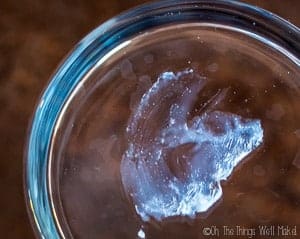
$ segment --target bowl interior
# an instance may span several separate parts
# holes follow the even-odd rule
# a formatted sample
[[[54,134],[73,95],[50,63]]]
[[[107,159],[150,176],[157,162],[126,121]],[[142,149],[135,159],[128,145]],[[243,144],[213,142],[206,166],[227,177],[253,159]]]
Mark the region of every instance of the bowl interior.
[[[72,93],[61,111],[52,136],[49,156],[48,173],[50,196],[54,214],[63,234],[67,237],[82,238],[135,238],[141,235],[141,227],[149,238],[201,238],[203,227],[214,225],[221,228],[225,225],[234,227],[238,225],[247,228],[252,228],[264,224],[300,225],[299,187],[300,171],[299,131],[300,127],[299,82],[300,75],[299,66],[278,46],[254,34],[231,26],[202,22],[189,22],[182,24],[168,24],[128,38],[101,58],[82,79]],[[161,75],[167,72],[177,73],[190,70],[207,80],[189,112],[191,118],[201,114],[201,110],[209,100],[219,92],[226,89],[226,95],[216,109],[250,119],[259,119],[262,125],[264,138],[261,147],[235,168],[230,177],[222,182],[222,198],[209,210],[196,216],[193,220],[185,217],[176,217],[162,222],[146,223],[141,220],[123,187],[120,166],[124,153],[128,148],[129,140],[126,131],[130,118],[137,110],[143,97],[152,87]],[[157,111],[155,120],[147,123],[147,127],[154,130],[166,109],[158,105],[153,105],[152,111]],[[155,97],[164,98],[160,91]]]

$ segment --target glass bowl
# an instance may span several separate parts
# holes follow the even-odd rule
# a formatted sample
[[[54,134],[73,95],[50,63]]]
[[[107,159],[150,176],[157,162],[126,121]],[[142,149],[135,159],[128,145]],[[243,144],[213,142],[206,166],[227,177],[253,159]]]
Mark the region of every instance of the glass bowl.
[[[107,21],[84,38],[64,60],[53,75],[36,108],[30,129],[26,153],[25,183],[27,202],[32,221],[37,235],[42,238],[204,238],[208,236],[262,236],[261,226],[267,226],[270,231],[276,224],[276,233],[283,233],[277,226],[288,228],[292,231],[300,224],[300,187],[300,153],[299,149],[300,127],[300,30],[290,23],[267,11],[240,2],[216,0],[182,1],[169,0],[142,5]]]

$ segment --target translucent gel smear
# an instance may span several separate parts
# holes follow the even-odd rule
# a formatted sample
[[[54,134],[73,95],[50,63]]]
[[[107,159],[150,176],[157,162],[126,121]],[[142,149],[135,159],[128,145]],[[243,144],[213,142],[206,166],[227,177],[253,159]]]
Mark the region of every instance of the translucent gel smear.
[[[122,181],[125,191],[133,204],[136,211],[143,221],[148,221],[152,218],[160,221],[169,217],[178,216],[186,216],[192,218],[198,213],[205,212],[213,206],[222,196],[220,181],[228,178],[234,169],[245,157],[256,149],[263,142],[263,130],[259,119],[247,119],[235,114],[216,110],[217,106],[223,101],[226,96],[227,89],[220,90],[210,99],[205,103],[203,108],[199,111],[197,116],[191,116],[191,112],[199,94],[208,81],[205,77],[201,77],[191,69],[179,72],[164,72],[143,96],[131,116],[127,127],[128,147],[122,158],[121,167]]]

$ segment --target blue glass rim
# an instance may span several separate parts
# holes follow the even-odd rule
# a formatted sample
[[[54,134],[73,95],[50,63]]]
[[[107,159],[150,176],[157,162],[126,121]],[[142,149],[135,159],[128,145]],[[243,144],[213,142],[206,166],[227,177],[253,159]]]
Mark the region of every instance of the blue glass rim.
[[[286,50],[296,65],[300,66],[300,29],[283,19],[265,10],[238,1],[218,0],[163,0],[165,1],[154,2],[138,6],[111,19],[99,26],[78,43],[75,47],[63,61],[51,78],[50,82],[44,91],[36,108],[29,130],[27,144],[24,156],[25,160],[24,187],[29,214],[37,236],[48,239],[66,238],[53,214],[49,197],[48,176],[48,155],[54,128],[62,108],[74,89],[81,80],[104,55],[127,39],[137,34],[142,33],[152,28],[172,23],[201,22],[208,22],[232,25],[257,34],[263,38]]]

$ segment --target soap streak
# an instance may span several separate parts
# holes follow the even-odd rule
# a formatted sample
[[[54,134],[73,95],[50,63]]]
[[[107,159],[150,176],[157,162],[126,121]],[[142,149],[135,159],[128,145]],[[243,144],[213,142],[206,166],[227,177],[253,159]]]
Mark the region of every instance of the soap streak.
[[[152,218],[159,221],[176,216],[186,216],[193,218],[199,213],[208,211],[222,196],[221,180],[226,180],[231,174],[234,168],[249,154],[259,147],[263,140],[263,130],[258,119],[247,119],[232,113],[215,110],[225,98],[229,89],[221,89],[203,105],[197,116],[191,118],[191,112],[201,91],[209,80],[196,74],[191,68],[177,73],[165,72],[159,76],[157,80],[148,91],[144,93],[136,109],[131,116],[126,129],[128,141],[128,147],[121,160],[121,175],[124,188],[137,213],[143,221],[148,221]]]

